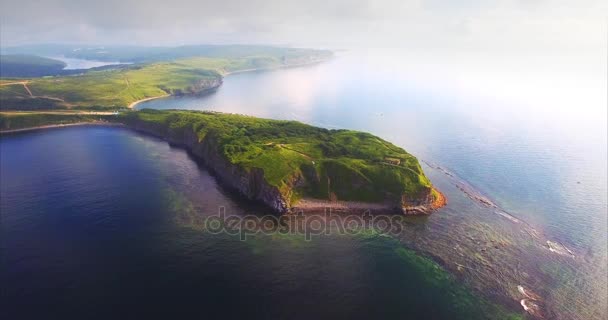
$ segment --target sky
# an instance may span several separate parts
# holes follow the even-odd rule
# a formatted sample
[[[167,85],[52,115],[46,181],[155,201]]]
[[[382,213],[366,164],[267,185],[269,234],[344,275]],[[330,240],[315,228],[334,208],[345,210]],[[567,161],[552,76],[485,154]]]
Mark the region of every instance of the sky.
[[[554,50],[582,52],[601,49],[605,51],[607,36],[608,1],[592,0],[565,1],[561,0],[461,0],[333,0],[170,0],[107,0],[103,1],[75,0],[0,0],[0,44],[4,46],[38,43],[118,44],[165,45],[245,43],[331,48],[390,47],[442,50],[546,51]]]

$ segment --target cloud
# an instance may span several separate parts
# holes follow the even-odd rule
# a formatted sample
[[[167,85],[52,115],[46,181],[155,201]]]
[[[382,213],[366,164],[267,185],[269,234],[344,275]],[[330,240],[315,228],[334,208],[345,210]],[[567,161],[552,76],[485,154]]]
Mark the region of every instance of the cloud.
[[[566,48],[570,50],[585,50],[604,46],[606,38],[606,22],[607,6],[603,1],[589,0],[580,1],[516,0],[482,1],[478,0],[455,1],[443,0],[310,0],[306,1],[282,0],[172,0],[152,0],[146,1],[124,0],[89,1],[81,0],[3,1],[0,5],[0,42],[4,45],[47,42],[80,43],[164,45],[207,43],[260,43],[339,47],[416,47],[475,49],[491,48],[497,50],[522,50],[532,48]]]

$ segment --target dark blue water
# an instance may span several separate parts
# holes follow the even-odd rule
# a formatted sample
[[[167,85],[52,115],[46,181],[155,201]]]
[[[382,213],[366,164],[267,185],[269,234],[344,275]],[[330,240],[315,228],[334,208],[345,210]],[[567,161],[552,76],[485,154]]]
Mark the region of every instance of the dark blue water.
[[[183,150],[171,147],[165,142],[120,128],[95,126],[57,129],[7,136],[0,139],[1,167],[0,191],[2,270],[2,314],[10,319],[41,318],[102,318],[158,316],[174,317],[281,318],[386,318],[481,319],[503,310],[474,295],[453,277],[429,260],[418,257],[393,238],[374,234],[322,236],[308,241],[297,235],[259,235],[242,242],[235,236],[208,234],[187,223],[186,217],[212,215],[222,205],[229,214],[264,213],[264,209],[241,201],[220,189],[214,179]]]

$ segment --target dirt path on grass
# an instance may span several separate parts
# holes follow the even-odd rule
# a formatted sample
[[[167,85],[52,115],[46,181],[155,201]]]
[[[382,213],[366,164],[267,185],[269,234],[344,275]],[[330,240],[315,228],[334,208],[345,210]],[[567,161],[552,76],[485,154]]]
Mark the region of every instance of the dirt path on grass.
[[[31,91],[27,85],[27,82],[23,82],[23,84],[22,82],[23,86],[28,93],[29,93],[30,97],[34,97],[34,96]]]
[[[53,100],[65,103],[65,100],[61,98],[49,96],[34,96],[32,92],[28,86],[28,83],[30,83],[30,81],[21,81],[19,82],[0,83],[0,86],[18,85],[22,85],[27,92],[29,94],[30,98],[42,98],[46,99]]]
[[[31,91],[27,85],[30,82],[28,81],[20,81],[18,82],[12,82],[4,83],[0,83],[0,86],[17,85],[23,85],[24,88],[33,99],[34,96]]]

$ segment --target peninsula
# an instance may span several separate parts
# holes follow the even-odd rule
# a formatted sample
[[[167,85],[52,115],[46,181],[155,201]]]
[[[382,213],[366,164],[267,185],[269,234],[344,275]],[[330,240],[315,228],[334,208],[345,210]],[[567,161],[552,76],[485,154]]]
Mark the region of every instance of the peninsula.
[[[44,113],[36,112],[0,113],[0,128],[3,132],[20,131],[29,128],[93,123],[122,124],[129,128],[159,137],[173,144],[184,147],[203,162],[218,178],[221,183],[248,198],[265,204],[278,213],[294,211],[317,211],[329,208],[335,211],[358,212],[401,212],[405,214],[426,214],[446,204],[446,198],[435,189],[423,172],[417,159],[403,149],[369,133],[347,130],[332,130],[311,126],[298,122],[263,119],[242,115],[203,111],[161,110],[144,109],[139,111],[128,111],[117,114],[99,112],[95,113]]]

